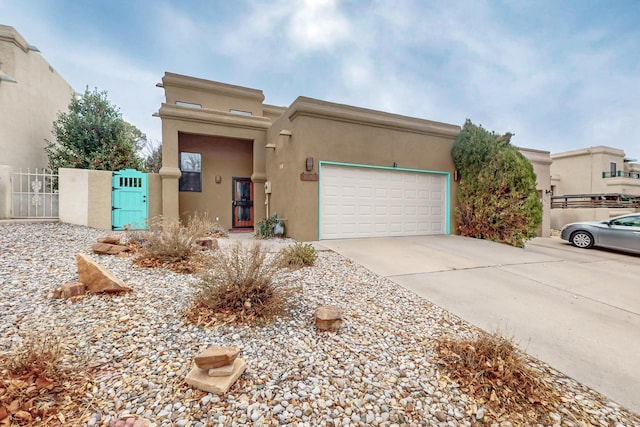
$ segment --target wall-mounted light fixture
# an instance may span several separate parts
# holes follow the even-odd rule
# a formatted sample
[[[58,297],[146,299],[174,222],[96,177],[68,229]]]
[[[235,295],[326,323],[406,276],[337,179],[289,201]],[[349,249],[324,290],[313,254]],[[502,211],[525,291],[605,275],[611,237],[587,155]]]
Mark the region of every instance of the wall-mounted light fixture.
[[[306,158],[305,167],[306,171],[309,172],[313,171],[314,164],[314,160],[313,157],[308,157]]]
[[[549,189],[546,189],[545,192],[546,195],[553,195],[553,191]]]
[[[221,182],[221,176],[217,175],[215,177],[215,182],[216,184],[220,184]]]

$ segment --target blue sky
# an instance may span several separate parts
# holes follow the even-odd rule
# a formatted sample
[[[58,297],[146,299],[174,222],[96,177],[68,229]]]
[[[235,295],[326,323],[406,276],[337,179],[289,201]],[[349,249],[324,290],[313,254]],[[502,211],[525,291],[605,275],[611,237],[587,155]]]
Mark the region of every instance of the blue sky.
[[[108,92],[110,100],[119,107],[125,119],[140,128],[154,143],[162,140],[160,119],[152,117],[164,99],[162,90],[155,87],[166,71],[263,90],[267,104],[288,106],[298,95],[460,125],[467,119],[499,133],[514,132],[514,145],[557,152],[604,144],[625,150],[627,157],[640,158],[640,139],[635,128],[640,122],[640,0],[593,1],[589,0],[486,1],[480,0],[389,0],[385,1],[329,0],[218,1],[214,0],[122,0],[100,1],[56,0],[0,0],[0,24],[13,25],[29,43],[38,47],[45,58],[79,93],[87,86]]]

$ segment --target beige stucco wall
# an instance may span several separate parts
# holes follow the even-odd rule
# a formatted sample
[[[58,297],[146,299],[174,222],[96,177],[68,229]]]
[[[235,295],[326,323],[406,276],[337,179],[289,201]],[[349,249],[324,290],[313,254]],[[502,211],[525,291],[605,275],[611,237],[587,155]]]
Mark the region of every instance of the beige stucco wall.
[[[263,104],[264,96],[261,90],[220,83],[202,79],[166,72],[163,78],[161,86],[165,89],[166,104],[174,105],[178,102],[185,102],[199,105],[204,109],[228,112],[234,110],[252,113],[253,116],[263,116]]]
[[[67,223],[92,227],[100,229],[111,230],[111,210],[112,172],[79,169],[59,168],[59,221]]]
[[[536,187],[539,193],[543,208],[542,213],[542,222],[539,229],[538,237],[549,237],[551,234],[551,175],[550,167],[552,162],[548,151],[530,149],[519,147],[518,149],[531,163],[536,175]]]
[[[13,170],[10,166],[4,165],[0,165],[0,219],[10,219],[12,216],[11,208],[12,204],[12,196],[11,175]]]
[[[45,140],[53,140],[52,125],[59,111],[66,111],[74,93],[71,87],[44,59],[39,52],[33,50],[20,34],[12,27],[0,25],[0,75],[13,77],[16,83],[0,79],[0,161],[0,165],[9,165],[15,169],[40,168],[46,167],[48,162],[44,150]]]
[[[112,172],[80,169],[60,168],[59,173],[59,220],[62,222],[107,230],[112,230]],[[148,174],[148,218],[152,218],[161,215],[162,200],[161,179],[159,174]]]
[[[158,216],[162,215],[162,180],[159,174],[155,173],[147,173],[148,181],[148,218],[151,219]]]
[[[305,159],[312,156],[315,164],[312,173],[318,173],[318,162],[325,161],[391,167],[395,164],[401,168],[449,172],[453,178],[454,165],[450,153],[453,142],[460,129],[456,126],[300,97],[291,106],[274,124],[269,131],[266,162],[268,179],[271,183],[272,190],[269,206],[270,213],[277,212],[285,221],[287,235],[301,241],[318,240],[318,197],[319,181],[301,181],[300,174],[305,171]],[[455,232],[454,202],[457,197],[457,185],[451,184],[451,231]],[[291,136],[281,135],[281,131],[290,131]]]
[[[552,209],[553,214],[551,218],[551,227],[556,230],[560,230],[563,225],[574,222],[605,220],[617,216],[635,212],[633,210],[621,209],[595,208],[574,208],[570,209]]]

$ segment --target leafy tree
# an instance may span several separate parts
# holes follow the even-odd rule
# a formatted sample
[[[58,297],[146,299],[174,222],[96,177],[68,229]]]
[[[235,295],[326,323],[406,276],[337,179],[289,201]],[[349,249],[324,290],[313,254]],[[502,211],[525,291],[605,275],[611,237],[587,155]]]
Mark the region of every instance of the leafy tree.
[[[536,187],[536,177],[531,164],[510,142],[512,134],[498,135],[472,123],[467,119],[452,148],[452,156],[460,177],[458,192],[459,207],[456,212],[459,225],[459,230],[462,235],[506,243],[518,247],[523,247],[526,240],[535,237],[542,218],[542,207]]]
[[[142,154],[144,158],[144,165],[147,171],[151,173],[158,173],[162,165],[162,144],[156,146],[147,142],[142,151]]]
[[[46,151],[49,159],[49,167],[53,170],[63,167],[70,168],[106,170],[120,170],[129,168],[143,170],[143,163],[136,151],[146,143],[146,137],[140,130],[122,119],[119,109],[108,101],[106,91],[99,92],[95,88],[92,92],[87,88],[81,97],[74,97],[70,103],[68,112],[59,113],[57,119],[53,123],[53,132],[57,141],[47,141]]]

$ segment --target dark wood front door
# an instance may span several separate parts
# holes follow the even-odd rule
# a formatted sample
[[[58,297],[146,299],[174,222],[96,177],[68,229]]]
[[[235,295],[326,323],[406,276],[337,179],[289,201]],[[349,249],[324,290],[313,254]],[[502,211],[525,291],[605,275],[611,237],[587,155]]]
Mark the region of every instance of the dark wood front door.
[[[252,228],[254,224],[253,193],[253,184],[250,178],[234,178],[232,180],[233,189],[232,214],[232,228]]]

